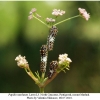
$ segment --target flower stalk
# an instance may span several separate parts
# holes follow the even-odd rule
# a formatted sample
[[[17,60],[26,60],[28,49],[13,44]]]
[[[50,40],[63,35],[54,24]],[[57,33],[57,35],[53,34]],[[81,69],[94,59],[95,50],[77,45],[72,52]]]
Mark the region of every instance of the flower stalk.
[[[34,80],[36,84],[40,83],[36,77],[34,75],[30,69],[30,68],[27,69],[25,68],[26,73]]]
[[[33,15],[33,17],[39,21],[46,26],[49,27],[46,23],[41,20]]]
[[[40,93],[44,93],[44,87],[40,87]]]
[[[53,25],[55,25],[56,26],[62,23],[72,19],[78,17],[80,17],[80,15],[76,15],[76,16],[68,18],[59,22]]]

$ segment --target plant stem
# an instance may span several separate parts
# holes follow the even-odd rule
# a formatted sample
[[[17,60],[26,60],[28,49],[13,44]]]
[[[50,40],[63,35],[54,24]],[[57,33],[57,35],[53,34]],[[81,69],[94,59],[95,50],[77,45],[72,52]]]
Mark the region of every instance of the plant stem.
[[[40,93],[44,93],[44,87],[40,87]]]
[[[45,73],[42,73],[42,74],[41,78],[44,79]]]
[[[45,80],[44,85],[44,87],[52,81],[58,74],[57,72],[55,73],[54,74],[51,79],[49,79]]]
[[[38,79],[36,78],[28,66],[28,69],[25,68],[25,70],[30,77],[37,83],[39,83]]]
[[[39,21],[43,24],[47,26],[48,28],[49,26],[48,25],[38,18],[33,15],[33,17]]]
[[[80,16],[81,15],[76,15],[76,16],[68,18],[59,22],[53,25],[55,26],[59,24],[69,20]]]

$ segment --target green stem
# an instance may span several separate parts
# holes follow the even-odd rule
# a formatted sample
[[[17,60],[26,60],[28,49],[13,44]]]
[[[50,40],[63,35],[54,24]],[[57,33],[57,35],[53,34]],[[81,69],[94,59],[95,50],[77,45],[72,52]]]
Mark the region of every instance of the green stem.
[[[42,73],[42,74],[41,78],[44,79],[45,75],[45,73]]]
[[[44,93],[44,87],[40,87],[40,93]]]
[[[37,83],[39,83],[38,79],[36,78],[28,66],[28,69],[25,68],[25,70],[30,77]]]
[[[80,16],[81,15],[76,15],[76,16],[68,18],[59,22],[53,25],[55,26],[59,24],[69,20]]]
[[[33,15],[33,17],[39,21],[43,24],[47,26],[48,27],[49,27],[46,23],[41,20]]]

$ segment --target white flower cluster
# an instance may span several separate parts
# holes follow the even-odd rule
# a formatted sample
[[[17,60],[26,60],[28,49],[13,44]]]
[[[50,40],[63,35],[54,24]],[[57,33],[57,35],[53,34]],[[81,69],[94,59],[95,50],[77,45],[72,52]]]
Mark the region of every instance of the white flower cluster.
[[[29,13],[28,19],[30,20],[34,17],[33,16],[32,14],[35,12],[36,12],[37,9],[36,8],[32,8],[30,12]]]
[[[55,22],[55,19],[50,18],[46,18],[46,22],[49,22],[47,23],[51,22]]]
[[[31,14],[35,12],[36,12],[37,9],[36,8],[32,8],[29,14]]]
[[[25,56],[23,57],[20,55],[16,57],[15,60],[16,62],[17,60],[17,65],[22,68],[25,68],[28,63],[26,59],[25,60]]]
[[[54,9],[52,13],[52,15],[59,16],[63,16],[61,15],[65,14],[65,11],[59,9],[57,10],[58,9]]]
[[[86,10],[82,8],[78,8],[80,14],[84,19],[88,21],[88,20],[90,17],[89,12],[88,14]]]
[[[59,64],[64,64],[68,63],[68,65],[71,61],[72,62],[70,58],[68,58],[68,54],[63,54],[58,56],[60,57],[58,58],[59,60]]]

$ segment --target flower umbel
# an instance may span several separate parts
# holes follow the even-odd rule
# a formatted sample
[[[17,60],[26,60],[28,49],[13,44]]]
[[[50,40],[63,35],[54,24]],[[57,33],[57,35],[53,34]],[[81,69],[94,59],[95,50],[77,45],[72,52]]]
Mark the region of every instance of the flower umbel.
[[[58,57],[59,60],[59,64],[63,64],[65,62],[69,63],[72,62],[70,58],[68,58],[68,54],[63,54],[59,55],[59,59]]]
[[[86,10],[82,8],[78,8],[80,14],[84,19],[88,21],[88,20],[90,17],[89,12],[88,14]]]
[[[33,17],[33,13],[35,13],[37,9],[36,8],[32,8],[30,12],[29,13],[28,19],[31,20]]]
[[[17,60],[17,65],[22,68],[27,68],[28,67],[28,63],[26,59],[25,60],[25,56],[23,57],[20,55],[16,57],[15,60],[16,62]]]
[[[55,22],[55,19],[50,18],[46,18],[46,22],[48,23],[52,22],[50,23]]]
[[[32,8],[31,11],[32,13],[36,12],[37,9],[36,8]]]
[[[61,54],[61,56],[60,54],[58,58],[59,62],[58,61],[59,65],[59,69],[64,71],[64,69],[65,67],[68,71],[69,69],[69,65],[72,61],[69,57],[68,59],[68,54]]]
[[[63,16],[61,15],[65,14],[65,11],[59,9],[57,10],[58,9],[54,9],[52,13],[52,15],[59,16]]]

